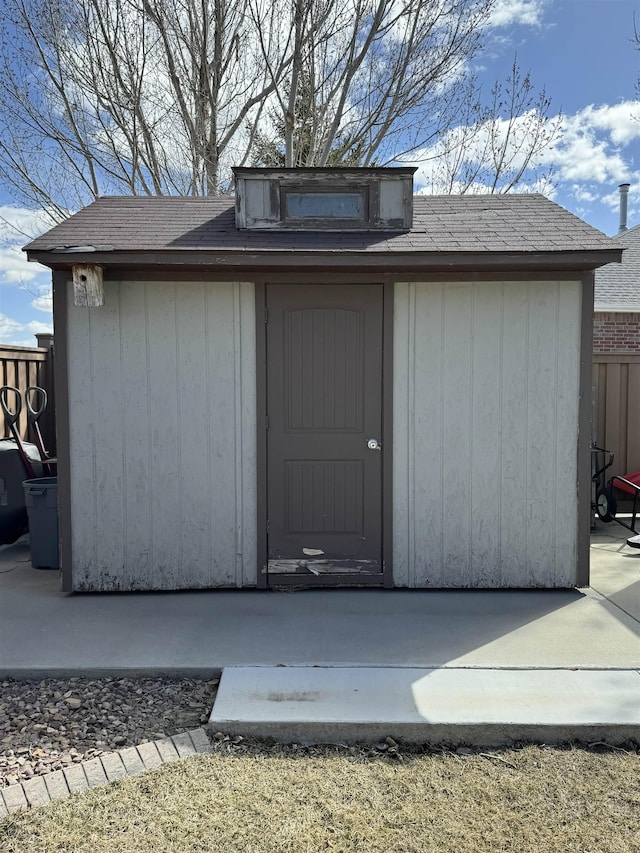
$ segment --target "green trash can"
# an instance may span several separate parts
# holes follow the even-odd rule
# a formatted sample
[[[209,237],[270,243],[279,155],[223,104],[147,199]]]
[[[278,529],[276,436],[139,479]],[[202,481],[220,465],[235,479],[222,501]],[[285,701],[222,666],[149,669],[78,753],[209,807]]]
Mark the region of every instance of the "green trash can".
[[[31,563],[34,568],[42,568],[59,569],[58,532],[57,477],[44,477],[28,480],[23,482],[28,519],[31,556]]]

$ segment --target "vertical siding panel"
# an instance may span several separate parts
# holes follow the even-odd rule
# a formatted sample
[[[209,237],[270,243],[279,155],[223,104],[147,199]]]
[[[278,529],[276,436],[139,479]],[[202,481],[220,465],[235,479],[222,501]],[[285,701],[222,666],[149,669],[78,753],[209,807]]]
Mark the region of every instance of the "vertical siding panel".
[[[619,422],[619,457],[623,466],[623,471],[629,472],[627,444],[628,433],[629,385],[629,364],[625,362],[620,365],[620,399]]]
[[[501,515],[502,493],[499,487],[501,460],[501,385],[497,378],[501,370],[503,288],[501,284],[488,283],[474,286],[472,343],[473,347],[472,418],[471,426],[473,447],[471,477],[468,498],[471,502],[471,568],[473,586],[501,586],[501,529],[499,521]]]
[[[243,586],[255,586],[257,582],[257,450],[256,438],[257,424],[256,399],[256,348],[255,287],[253,283],[244,282],[239,284],[240,294],[240,324],[241,346],[240,350],[241,370],[241,389],[240,393],[241,413],[241,429],[239,433],[242,442],[236,450],[241,460],[241,516],[239,520],[241,529],[237,544],[237,559],[239,566],[236,575]]]
[[[598,385],[598,410],[599,412],[597,426],[597,441],[600,446],[606,447],[606,437],[607,433],[606,426],[606,402],[607,386],[608,364],[600,364],[598,371],[599,378]]]
[[[416,335],[418,294],[419,284],[411,285],[409,293],[408,340],[407,382],[408,398],[410,402],[407,438],[407,460],[409,467],[408,492],[407,492],[410,523],[408,530],[407,546],[408,550],[408,587],[415,587],[418,582],[417,575],[421,572],[417,562],[418,546],[416,539],[417,528],[416,517],[418,510],[416,504],[416,486],[418,475],[416,468],[416,383],[418,379],[416,372]]]
[[[205,305],[205,285],[199,281],[177,284],[176,291],[177,376],[179,392],[178,403],[179,431],[177,452],[180,456],[180,482],[175,485],[179,493],[181,554],[179,584],[189,587],[206,587],[211,585],[209,548],[211,540],[210,498],[212,486],[210,458],[207,447],[209,431],[209,409],[207,379],[206,342],[207,335]]]
[[[151,529],[153,577],[148,580],[152,588],[169,589],[180,587],[181,542],[180,529],[181,509],[179,440],[181,421],[178,403],[181,390],[178,385],[176,323],[175,284],[168,282],[156,282],[149,285],[147,305],[148,339],[151,494]]]
[[[94,583],[105,589],[121,589],[125,583],[125,534],[124,521],[125,511],[124,488],[125,456],[123,429],[123,408],[120,337],[120,284],[110,281],[104,306],[90,310],[93,398],[93,413],[96,451],[95,470],[96,513],[97,517],[96,538],[96,561],[93,571]]]
[[[527,586],[545,586],[553,583],[555,571],[555,515],[560,508],[556,506],[556,479],[561,473],[556,470],[557,450],[556,443],[558,416],[556,404],[558,388],[557,380],[558,358],[558,285],[535,283],[530,286],[528,346],[527,400],[528,424],[527,447]],[[575,458],[570,461],[575,467]]]
[[[471,360],[472,356],[472,284],[447,283],[444,290],[443,335],[443,360],[442,369],[444,378],[442,405],[443,423],[442,520],[444,546],[443,563],[443,586],[467,586],[471,583],[470,562],[471,525],[469,496],[471,477],[471,408],[472,386]]]
[[[124,470],[125,582],[131,587],[145,587],[150,574],[151,540],[150,530],[151,476],[149,464],[149,403],[145,283],[121,282],[120,287],[121,382],[122,390],[124,450],[125,463]]]
[[[576,528],[577,428],[580,314],[580,289],[578,283],[500,283],[396,285],[395,357],[394,554],[396,562],[407,560],[412,569],[394,578],[420,586],[503,586],[568,585],[575,579]],[[416,291],[416,305],[411,305],[410,288]]]
[[[72,579],[74,589],[81,589],[89,582],[90,574],[96,561],[96,536],[97,524],[94,482],[95,450],[95,440],[93,414],[92,356],[90,332],[90,309],[75,307],[73,303],[73,289],[70,285],[66,290],[68,318],[68,371],[70,419],[70,489],[72,505],[72,552],[73,556]]]
[[[3,384],[10,385],[8,386],[16,387],[18,383],[17,368],[17,362],[13,360],[6,362],[6,379]]]
[[[575,580],[578,393],[581,285],[571,282],[489,283],[396,285],[394,368],[394,535],[395,583],[422,586],[563,586]]]
[[[234,582],[237,587],[242,587],[242,558],[241,553],[242,531],[242,510],[243,494],[242,490],[243,480],[242,442],[243,438],[242,425],[242,317],[240,297],[240,283],[233,283],[233,319],[234,341],[233,353],[234,359],[233,367],[234,371],[234,452],[235,468],[234,477],[235,499],[234,537],[233,560]]]
[[[594,372],[596,392],[596,435],[597,443],[614,453],[615,459],[612,467],[605,472],[607,479],[614,474],[623,475],[640,469],[640,435],[637,428],[638,418],[640,414],[639,392],[640,388],[640,364],[636,362],[637,355],[620,354],[609,356],[610,360],[594,363]]]
[[[620,433],[621,425],[620,421],[621,393],[621,363],[610,363],[605,365],[606,371],[605,396],[605,408],[606,418],[604,435],[601,439],[605,442],[604,446],[616,456],[616,469],[619,465],[620,455]],[[612,470],[608,470],[607,476],[612,475]]]
[[[504,287],[501,383],[501,406],[500,415],[502,442],[501,476],[493,488],[501,492],[501,510],[498,522],[502,531],[501,554],[501,573],[504,585],[516,587],[526,585],[526,532],[527,518],[526,495],[527,460],[526,452],[528,427],[526,398],[527,378],[527,336],[529,303],[527,282],[506,282]]]
[[[214,584],[218,586],[235,586],[237,582],[236,567],[236,535],[237,446],[236,421],[235,388],[238,335],[235,285],[227,283],[209,283],[206,289],[208,388],[209,452],[211,463],[210,481],[211,497],[211,571]]]
[[[413,482],[414,467],[410,452],[409,436],[412,414],[412,402],[409,392],[409,378],[412,344],[409,333],[411,321],[410,303],[415,294],[416,284],[396,283],[394,287],[393,381],[393,581],[395,586],[409,586],[414,567],[410,563],[410,532],[415,526],[413,507],[409,498],[410,487]]]
[[[29,384],[27,368],[27,362],[20,360],[16,366],[16,382],[15,387],[19,389],[24,394]],[[23,405],[18,422],[16,426],[21,437],[26,437],[28,422],[26,405]],[[15,400],[8,405],[15,405]],[[28,438],[32,441],[32,436]]]
[[[631,473],[640,467],[640,364],[630,363],[628,367],[628,402],[627,425],[627,467],[624,473]]]
[[[547,580],[551,586],[575,586],[577,574],[577,538],[578,522],[577,481],[578,477],[577,456],[579,425],[578,407],[579,402],[576,390],[579,386],[580,373],[581,305],[582,291],[580,282],[559,283],[558,300],[559,304],[558,315],[559,348],[557,361],[556,434],[555,478],[552,485],[555,490],[555,555],[556,559],[554,577]]]
[[[413,421],[412,488],[414,504],[413,523],[414,547],[413,560],[415,567],[412,585],[424,587],[449,586],[455,579],[451,564],[446,562],[445,516],[450,512],[442,492],[447,463],[443,451],[443,421],[449,381],[446,342],[443,337],[446,290],[448,286],[440,283],[416,285],[416,298],[413,323],[412,350],[414,354],[414,383],[410,391],[413,404]]]
[[[593,408],[592,439],[601,447],[600,440],[603,434],[603,421],[604,415],[603,396],[602,369],[603,365],[596,363],[593,366],[593,393],[594,399]]]
[[[69,288],[69,349],[71,476],[74,570],[74,589],[164,589],[256,583],[256,480],[255,319],[253,284],[239,284],[110,282],[107,305],[98,309],[75,309]]]

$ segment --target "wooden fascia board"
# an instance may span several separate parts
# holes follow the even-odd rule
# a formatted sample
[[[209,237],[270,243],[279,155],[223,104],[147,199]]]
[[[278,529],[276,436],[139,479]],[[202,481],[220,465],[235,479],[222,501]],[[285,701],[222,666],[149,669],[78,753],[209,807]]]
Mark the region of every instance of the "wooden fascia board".
[[[118,251],[69,254],[52,251],[30,251],[27,258],[55,270],[70,270],[72,265],[85,263],[98,264],[106,268],[151,268],[155,267],[190,268],[214,267],[232,270],[325,269],[407,270],[442,271],[487,270],[495,271],[514,270],[564,270],[589,271],[609,263],[621,261],[621,249],[609,249],[588,251],[499,253],[495,252],[399,252],[307,251],[253,251],[249,248],[223,251]]]

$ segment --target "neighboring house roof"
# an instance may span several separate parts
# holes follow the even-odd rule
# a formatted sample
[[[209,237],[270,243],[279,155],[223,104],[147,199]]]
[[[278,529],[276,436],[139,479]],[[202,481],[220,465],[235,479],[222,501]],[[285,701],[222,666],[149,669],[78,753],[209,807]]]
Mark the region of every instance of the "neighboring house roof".
[[[419,255],[422,260],[438,257],[447,268],[481,255],[519,257],[563,254],[574,256],[576,267],[593,268],[621,257],[617,246],[606,236],[540,194],[519,195],[443,196],[415,196],[412,230],[401,233],[361,231],[315,232],[237,230],[233,200],[225,197],[107,197],[100,199],[24,247],[30,257],[57,268],[83,262],[120,264],[137,259],[138,263],[202,263],[248,265],[251,259],[271,264],[275,255],[309,259],[308,263],[318,262],[318,253],[326,257],[351,255],[363,262],[385,255],[387,260]]]
[[[595,281],[595,310],[601,312],[605,311],[626,312],[640,312],[640,224],[619,234],[612,238],[616,245],[624,250],[621,264],[612,263],[601,268],[596,272]]]

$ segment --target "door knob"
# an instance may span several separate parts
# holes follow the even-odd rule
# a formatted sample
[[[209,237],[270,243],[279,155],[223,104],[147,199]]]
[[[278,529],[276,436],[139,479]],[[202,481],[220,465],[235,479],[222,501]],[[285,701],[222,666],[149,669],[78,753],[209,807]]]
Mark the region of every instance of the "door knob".
[[[377,439],[373,438],[368,440],[367,445],[368,449],[381,451],[383,445]]]

